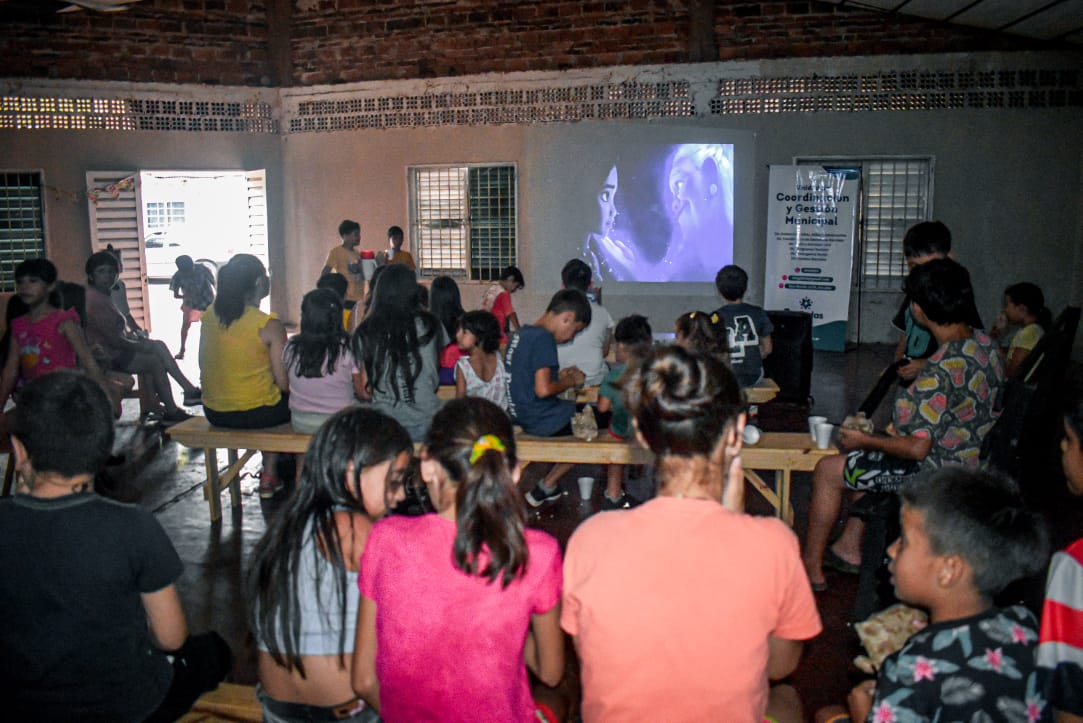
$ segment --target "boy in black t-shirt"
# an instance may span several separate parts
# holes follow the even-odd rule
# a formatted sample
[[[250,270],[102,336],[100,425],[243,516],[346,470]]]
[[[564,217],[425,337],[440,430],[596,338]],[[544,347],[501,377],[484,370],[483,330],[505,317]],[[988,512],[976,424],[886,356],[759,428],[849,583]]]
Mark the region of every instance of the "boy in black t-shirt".
[[[38,378],[22,389],[14,416],[12,446],[23,485],[18,495],[0,500],[0,606],[5,616],[5,633],[0,638],[0,693],[7,713],[15,720],[54,721],[173,721],[185,712],[203,692],[215,688],[230,669],[230,651],[217,633],[190,637],[175,583],[183,568],[180,560],[157,520],[146,510],[102,498],[92,491],[93,479],[110,453],[114,437],[111,405],[101,388],[81,374],[64,371]]]
[[[743,302],[743,297],[747,291],[748,275],[743,269],[735,265],[727,265],[717,272],[715,282],[716,288],[723,300],[723,305],[714,312],[725,327],[731,367],[742,389],[756,384],[763,379],[763,359],[770,354],[773,348],[772,336],[773,326],[765,311],[761,307]]]

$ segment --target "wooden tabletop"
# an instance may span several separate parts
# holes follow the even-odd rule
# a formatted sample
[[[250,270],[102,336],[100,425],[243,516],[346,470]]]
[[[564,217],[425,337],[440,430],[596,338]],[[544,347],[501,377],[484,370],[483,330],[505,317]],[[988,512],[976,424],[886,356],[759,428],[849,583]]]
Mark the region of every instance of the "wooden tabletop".
[[[603,431],[592,442],[568,437],[536,437],[524,434],[516,435],[518,455],[522,461],[546,462],[640,464],[653,462],[653,454],[648,450],[616,439]],[[312,436],[294,431],[289,424],[258,430],[236,430],[212,427],[203,417],[195,417],[168,428],[169,437],[191,448],[217,448],[256,449],[292,453],[304,453]],[[818,450],[806,433],[781,433],[769,432],[763,434],[756,445],[745,446],[742,451],[743,466],[750,469],[788,469],[794,471],[811,471],[820,458],[837,453],[837,449]]]

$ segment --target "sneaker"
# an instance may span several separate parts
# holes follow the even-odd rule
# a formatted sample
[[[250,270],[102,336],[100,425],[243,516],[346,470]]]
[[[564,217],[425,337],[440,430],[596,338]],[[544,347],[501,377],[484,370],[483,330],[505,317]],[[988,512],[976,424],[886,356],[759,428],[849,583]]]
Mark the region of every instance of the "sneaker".
[[[278,478],[265,471],[261,471],[259,479],[259,483],[258,494],[261,499],[271,499],[275,497],[280,490],[284,487],[284,483]]]
[[[616,500],[611,499],[608,495],[604,495],[601,510],[606,511],[625,509],[629,509],[637,505],[637,501],[626,493],[622,493],[620,497]]]
[[[196,388],[191,392],[185,392],[183,398],[183,404],[186,406],[194,406],[202,404],[201,392],[201,388]]]
[[[536,508],[540,507],[544,504],[557,500],[563,495],[563,491],[559,486],[551,490],[546,489],[539,483],[530,491],[525,496],[527,503],[532,507]]]

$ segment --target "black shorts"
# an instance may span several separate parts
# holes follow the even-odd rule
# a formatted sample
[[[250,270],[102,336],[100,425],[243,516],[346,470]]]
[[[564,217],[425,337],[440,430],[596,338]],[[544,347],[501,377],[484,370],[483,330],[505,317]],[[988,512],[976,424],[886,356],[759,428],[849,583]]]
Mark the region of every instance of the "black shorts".
[[[848,453],[844,469],[844,481],[847,487],[856,491],[867,491],[888,492],[897,491],[906,480],[920,472],[921,464],[917,461],[895,457],[880,451],[859,450]]]
[[[204,412],[207,419],[213,426],[240,429],[255,429],[271,427],[290,422],[291,416],[288,399],[288,393],[283,393],[278,403],[274,405],[263,406],[248,410],[222,412],[214,410],[204,406]]]
[[[112,371],[130,373],[129,368],[138,350],[135,345],[126,345],[117,355],[110,360],[109,366]]]

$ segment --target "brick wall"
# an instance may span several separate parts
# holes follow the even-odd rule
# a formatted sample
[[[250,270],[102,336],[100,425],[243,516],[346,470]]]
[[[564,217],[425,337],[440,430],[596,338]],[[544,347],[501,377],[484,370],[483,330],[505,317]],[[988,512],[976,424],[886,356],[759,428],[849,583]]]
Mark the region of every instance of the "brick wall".
[[[700,0],[146,0],[119,14],[85,12],[57,15],[58,0],[6,0],[0,4],[0,76],[15,77],[264,85],[276,78],[267,29],[278,21],[290,27],[289,57],[284,61],[296,85],[450,76],[479,73],[688,62],[693,55],[689,5]],[[771,2],[715,0],[714,35],[719,60],[1043,48],[1048,44],[956,26],[839,7],[832,3],[798,0]]]
[[[435,77],[498,71],[553,70],[626,64],[678,63],[690,61],[690,0],[505,0],[501,3],[478,0],[299,0],[293,16],[292,53],[295,84],[304,85],[398,78]],[[822,1],[752,2],[740,0],[716,0],[714,28],[719,60],[899,53],[1020,49],[1040,47],[1036,42],[950,25],[851,9]]]
[[[0,74],[6,77],[67,78],[147,82],[200,83],[239,85],[261,85],[269,83],[266,4],[260,0],[147,0],[119,13],[82,12],[55,14],[64,4],[55,0],[10,0],[0,4]]]

